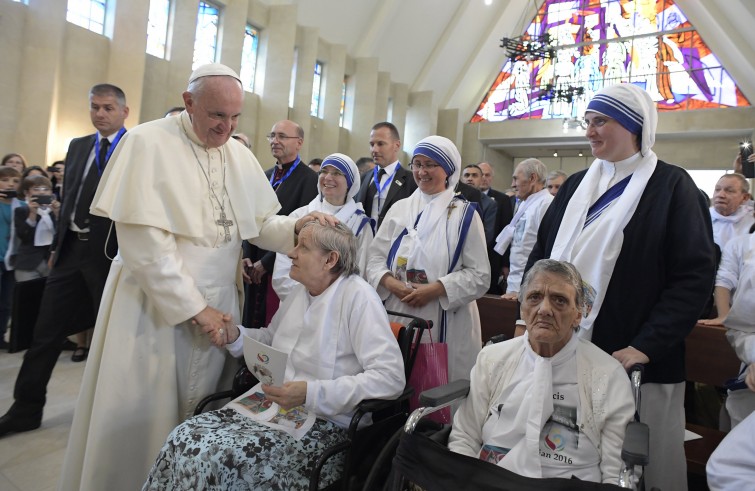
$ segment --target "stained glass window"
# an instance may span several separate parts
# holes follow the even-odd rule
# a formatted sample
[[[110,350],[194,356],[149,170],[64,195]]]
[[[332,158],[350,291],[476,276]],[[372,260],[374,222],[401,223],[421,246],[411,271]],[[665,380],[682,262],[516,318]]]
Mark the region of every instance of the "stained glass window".
[[[150,0],[150,6],[148,18],[147,35],[147,43],[146,52],[149,54],[159,58],[166,58],[166,50],[169,20],[171,5],[171,0]]]
[[[342,86],[341,98],[339,116],[339,126],[344,127],[345,110],[346,100],[346,91],[348,79],[348,76],[344,76]]]
[[[244,42],[242,49],[242,55],[240,75],[244,88],[253,93],[256,69],[259,38],[259,31],[248,23],[245,28]]]
[[[316,60],[314,68],[313,86],[310,115],[316,117],[320,116],[321,86],[323,70],[323,63]]]
[[[628,82],[638,85],[650,94],[660,111],[669,111],[744,106],[750,105],[733,80],[673,0],[546,0],[524,35],[524,39],[533,39],[547,34],[555,48],[555,56],[549,59],[507,60],[502,69],[472,118],[471,122],[529,118],[538,119],[581,117],[595,92],[608,85]]]
[[[99,34],[104,34],[104,29],[106,0],[68,0],[66,20],[70,22]]]
[[[198,16],[195,40],[192,70],[202,65],[215,62],[217,48],[220,17],[220,8],[209,2],[199,1]]]

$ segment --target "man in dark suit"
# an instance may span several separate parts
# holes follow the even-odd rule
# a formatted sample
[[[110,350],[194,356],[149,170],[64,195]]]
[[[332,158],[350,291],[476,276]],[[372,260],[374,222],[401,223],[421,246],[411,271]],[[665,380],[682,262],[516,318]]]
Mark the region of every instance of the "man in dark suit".
[[[55,246],[51,258],[52,268],[44,289],[32,345],[26,353],[16,381],[14,393],[15,401],[6,414],[0,418],[0,436],[13,432],[28,431],[40,427],[46,396],[46,388],[66,336],[94,325],[111,260],[118,251],[110,220],[90,215],[89,209],[102,173],[110,156],[126,130],[123,125],[129,113],[125,95],[121,89],[108,83],[93,86],[89,93],[91,122],[98,131],[91,135],[74,139],[70,144],[65,161],[64,198],[59,216]]]
[[[318,175],[304,163],[302,163],[299,154],[304,138],[304,131],[297,123],[287,120],[276,122],[267,138],[270,144],[272,156],[277,160],[275,166],[267,170],[266,173],[282,207],[277,215],[288,215],[297,209],[310,203],[318,193],[317,187]],[[249,285],[246,290],[246,298],[243,316],[243,324],[247,327],[265,327],[268,319],[266,302],[268,293],[273,290],[269,287],[269,280],[273,270],[275,259],[275,252],[263,250],[244,242],[244,279]]]
[[[411,172],[401,166],[398,156],[401,146],[400,137],[396,126],[389,122],[382,122],[374,125],[370,135],[370,148],[373,159],[376,165],[370,178],[363,179],[360,190],[356,197],[357,201],[362,203],[366,214],[376,220],[377,226],[379,228],[387,212],[396,201],[410,196],[417,187]]]
[[[491,284],[488,293],[495,294],[502,294],[503,290],[500,285],[500,278],[503,267],[508,267],[508,251],[503,257],[494,251],[495,239],[500,233],[503,228],[510,223],[513,216],[513,208],[511,199],[505,193],[495,190],[491,187],[494,174],[494,170],[490,164],[486,162],[481,162],[476,165],[482,170],[482,177],[480,187],[482,193],[493,199],[497,205],[497,212],[494,233],[494,241],[489,247],[488,252],[491,265]]]
[[[484,227],[486,239],[486,243],[490,248],[494,243],[497,235],[495,232],[498,216],[498,207],[496,201],[484,193],[480,192],[480,213]],[[462,172],[462,181],[475,189],[480,189],[482,178],[482,170],[477,164],[470,164],[465,166]]]

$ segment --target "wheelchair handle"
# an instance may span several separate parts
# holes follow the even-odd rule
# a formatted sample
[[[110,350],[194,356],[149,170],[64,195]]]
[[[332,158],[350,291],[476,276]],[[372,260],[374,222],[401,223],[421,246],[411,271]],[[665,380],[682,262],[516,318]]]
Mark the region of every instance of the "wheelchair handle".
[[[629,374],[633,396],[635,401],[635,420],[640,422],[640,417],[639,417],[641,405],[641,388],[642,378],[646,367],[642,364],[635,364],[630,369]]]

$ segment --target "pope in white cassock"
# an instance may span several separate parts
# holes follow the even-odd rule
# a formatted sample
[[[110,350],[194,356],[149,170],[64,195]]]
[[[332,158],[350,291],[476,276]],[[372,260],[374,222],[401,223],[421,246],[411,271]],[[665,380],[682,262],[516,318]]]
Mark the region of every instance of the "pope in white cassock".
[[[234,133],[243,102],[243,90],[237,74],[225,65],[209,64],[195,70],[183,95],[186,109],[179,117],[162,119],[140,125],[123,138],[105,172],[92,205],[92,213],[113,219],[120,247],[107,280],[67,448],[60,484],[60,490],[139,489],[166,437],[174,427],[187,418],[200,398],[216,390],[227,359],[226,351],[213,345],[206,332],[221,336],[227,323],[240,323],[241,273],[239,269],[242,240],[249,240],[263,249],[285,252],[293,248],[295,231],[313,216],[296,219],[275,215],[281,206],[253,153],[229,136]]]

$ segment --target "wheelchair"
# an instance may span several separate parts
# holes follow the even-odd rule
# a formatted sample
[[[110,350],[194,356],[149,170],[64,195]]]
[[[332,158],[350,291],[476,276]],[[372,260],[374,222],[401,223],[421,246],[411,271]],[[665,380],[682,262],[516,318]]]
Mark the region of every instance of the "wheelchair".
[[[399,312],[387,311],[388,315],[405,318],[411,321],[404,325],[397,323],[390,323],[397,340],[403,358],[407,385],[402,393],[396,399],[390,400],[371,399],[362,401],[358,406],[351,420],[345,441],[326,450],[317,460],[310,478],[309,491],[319,490],[320,474],[328,460],[340,454],[345,456],[343,473],[340,481],[323,488],[329,490],[349,490],[362,489],[362,483],[372,468],[371,464],[392,435],[403,426],[409,414],[409,401],[414,392],[408,382],[422,336],[425,331],[432,328],[433,322]],[[231,389],[212,394],[202,399],[195,408],[194,415],[200,414],[213,402],[228,399],[235,399],[256,385],[258,381],[243,363],[235,375]],[[372,424],[360,428],[360,423],[368,415],[372,416]]]
[[[557,490],[596,490],[643,489],[640,469],[649,463],[649,431],[647,425],[639,421],[640,389],[643,365],[637,365],[629,372],[635,401],[635,418],[628,423],[621,456],[623,462],[617,485],[582,481],[576,479],[550,478],[541,479],[525,477],[479,459],[451,452],[446,446],[451,427],[423,419],[427,415],[446,407],[466,397],[469,391],[469,380],[457,380],[445,386],[423,392],[420,396],[421,407],[412,412],[403,428],[396,432],[376,460],[373,471],[368,475],[364,490],[402,491],[408,489],[421,489],[435,491],[453,490],[508,491]],[[390,467],[389,478],[384,481],[382,477],[386,472],[386,467]]]

